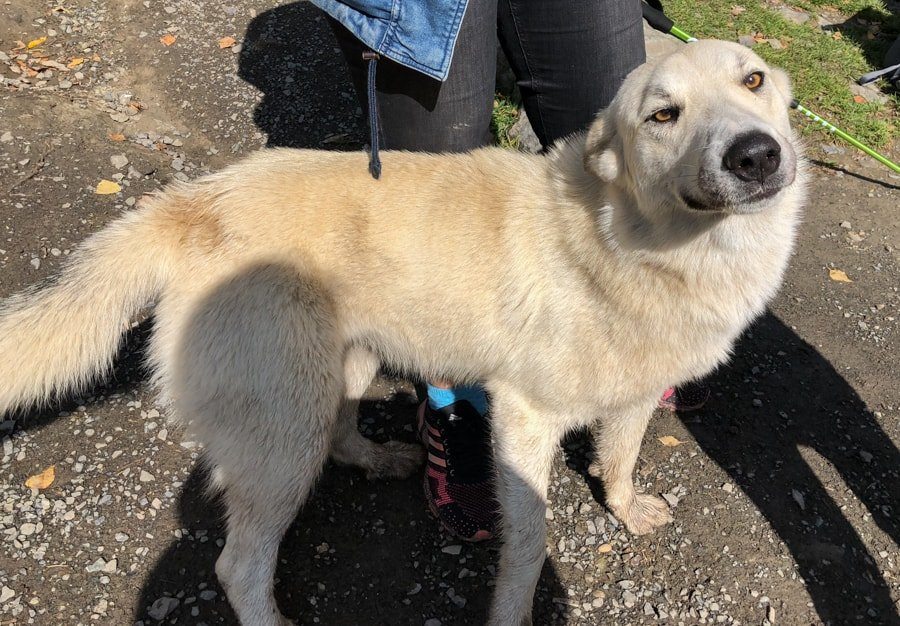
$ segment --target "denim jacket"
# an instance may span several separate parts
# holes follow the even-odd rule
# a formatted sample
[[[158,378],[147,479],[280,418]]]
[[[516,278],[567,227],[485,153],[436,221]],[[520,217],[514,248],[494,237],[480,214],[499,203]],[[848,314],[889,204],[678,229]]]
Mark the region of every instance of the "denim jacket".
[[[467,0],[310,0],[341,23],[360,40],[375,52],[441,81],[446,79]]]

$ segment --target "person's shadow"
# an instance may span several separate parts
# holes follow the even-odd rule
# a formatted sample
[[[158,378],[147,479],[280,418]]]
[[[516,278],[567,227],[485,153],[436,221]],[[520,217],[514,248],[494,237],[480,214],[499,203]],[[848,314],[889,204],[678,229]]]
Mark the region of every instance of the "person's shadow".
[[[900,617],[877,563],[831,493],[835,486],[822,484],[834,470],[879,527],[896,544],[900,543],[900,453],[866,404],[838,371],[813,347],[770,312],[745,333],[732,358],[710,381],[715,392],[704,410],[682,420],[707,455],[723,468],[748,496],[785,543],[796,562],[820,618],[827,624],[900,624]],[[751,398],[761,399],[762,407],[754,407]]]
[[[770,312],[744,333],[729,361],[704,382],[712,387],[712,397],[700,411],[679,416],[706,455],[728,473],[734,483],[743,490],[790,551],[821,621],[832,626],[851,624],[900,624],[900,616],[880,568],[832,495],[838,491],[828,477],[833,470],[868,512],[874,522],[895,544],[900,543],[900,453],[856,391],[815,348]],[[583,476],[598,503],[606,501],[602,483],[588,473],[593,447],[587,430],[572,434],[566,441],[567,464]],[[761,400],[762,406],[754,406],[753,399]]]
[[[308,2],[297,2],[278,7],[262,13],[251,21],[244,38],[239,56],[238,76],[262,91],[262,98],[254,112],[254,123],[267,136],[266,147],[337,149],[362,148],[365,122],[346,68],[324,13]]]

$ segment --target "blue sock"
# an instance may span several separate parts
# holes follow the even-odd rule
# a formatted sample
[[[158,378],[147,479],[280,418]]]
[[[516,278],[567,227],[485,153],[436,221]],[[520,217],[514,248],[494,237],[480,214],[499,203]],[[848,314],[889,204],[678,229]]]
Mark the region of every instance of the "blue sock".
[[[466,400],[482,415],[486,414],[488,408],[486,395],[483,389],[477,385],[462,386],[445,389],[433,386],[429,384],[427,387],[427,394],[429,405],[432,409],[437,410],[461,400]]]

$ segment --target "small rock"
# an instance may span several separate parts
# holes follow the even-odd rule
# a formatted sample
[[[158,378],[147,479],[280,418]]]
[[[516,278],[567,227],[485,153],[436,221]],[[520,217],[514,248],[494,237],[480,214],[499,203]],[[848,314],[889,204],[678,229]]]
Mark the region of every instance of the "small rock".
[[[802,509],[800,510],[805,510],[805,499],[802,493],[796,489],[792,489],[791,493],[793,498],[798,505]]]
[[[865,450],[862,450],[859,452],[860,456],[865,463],[870,463],[873,459],[873,455]]]
[[[628,609],[634,607],[638,599],[636,595],[630,591],[625,590],[622,595],[622,600],[624,604]]]
[[[85,571],[92,573],[102,572],[108,563],[100,556],[95,562],[90,565],[86,566]]]
[[[144,483],[154,481],[155,479],[154,475],[142,469],[139,475],[139,481]]]
[[[805,12],[785,6],[781,6],[776,9],[784,18],[796,24],[800,24],[804,23],[810,19],[810,15]]]
[[[750,35],[743,35],[738,38],[738,43],[744,46],[752,48],[756,43],[754,37]]]
[[[4,143],[8,143],[13,141],[13,136],[11,132],[7,131],[0,135],[0,142]]]
[[[453,555],[458,555],[461,553],[462,545],[449,545],[443,547],[442,550],[443,553]]]
[[[721,487],[721,489],[727,493],[733,493],[734,489],[734,486],[730,483],[724,483]]]
[[[15,591],[5,585],[0,588],[0,604],[4,603],[11,599],[17,595]]]
[[[435,618],[429,618],[431,619],[427,619],[424,623],[424,626],[442,626],[442,622],[439,619]]]
[[[676,507],[679,501],[679,497],[674,494],[670,493],[665,493],[661,495],[671,507]]]
[[[30,260],[30,264],[34,267],[35,270],[40,269],[41,264],[41,260],[38,258],[34,258]]]
[[[116,122],[123,123],[128,122],[130,118],[126,113],[115,112],[117,113],[111,113],[110,116],[111,119]]]
[[[207,601],[215,599],[217,595],[217,591],[206,589],[198,593],[201,600]]]
[[[19,527],[19,532],[21,535],[28,536],[32,535],[36,530],[36,525],[32,523],[24,523]]]
[[[655,616],[656,613],[651,603],[645,602],[643,606],[643,614],[647,616]]]
[[[110,156],[110,161],[113,166],[117,169],[121,169],[125,167],[129,164],[128,158],[123,154],[118,154]]]
[[[170,614],[179,604],[179,600],[171,597],[162,597],[153,602],[153,603],[147,610],[149,616],[153,619],[158,620],[162,620]]]
[[[844,229],[851,230],[852,226],[851,222],[847,221],[843,221],[840,223],[840,227]]]

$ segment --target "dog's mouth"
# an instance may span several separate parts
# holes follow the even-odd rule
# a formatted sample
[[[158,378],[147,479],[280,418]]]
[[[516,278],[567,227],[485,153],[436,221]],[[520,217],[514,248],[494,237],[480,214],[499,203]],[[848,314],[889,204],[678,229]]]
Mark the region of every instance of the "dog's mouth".
[[[755,204],[768,199],[776,195],[783,189],[779,186],[762,188],[736,201],[719,197],[714,197],[710,199],[700,199],[689,192],[679,191],[678,196],[682,203],[691,210],[705,212],[753,212]]]

